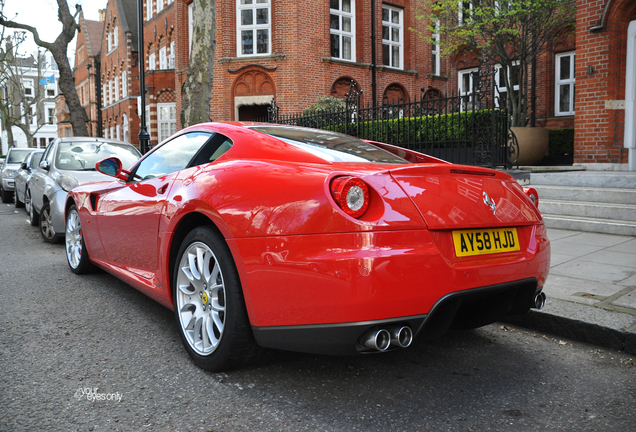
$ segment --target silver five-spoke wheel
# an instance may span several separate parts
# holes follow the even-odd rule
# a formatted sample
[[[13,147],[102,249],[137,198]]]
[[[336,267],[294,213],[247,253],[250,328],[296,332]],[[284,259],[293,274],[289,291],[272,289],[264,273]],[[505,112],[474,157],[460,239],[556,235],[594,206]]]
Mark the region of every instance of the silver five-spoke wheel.
[[[207,356],[214,352],[218,346],[223,336],[225,325],[225,285],[222,271],[217,258],[209,246],[201,242],[194,242],[188,246],[178,265],[176,306],[182,331],[189,345],[193,351],[202,356]]]

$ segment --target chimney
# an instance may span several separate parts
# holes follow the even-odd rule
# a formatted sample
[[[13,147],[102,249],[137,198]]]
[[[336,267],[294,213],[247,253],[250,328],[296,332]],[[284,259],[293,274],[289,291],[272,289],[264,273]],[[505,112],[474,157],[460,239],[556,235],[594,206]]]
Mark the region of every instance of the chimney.
[[[99,17],[99,21],[101,22],[105,22],[106,16],[106,10],[105,8],[103,9],[99,9],[98,11]]]

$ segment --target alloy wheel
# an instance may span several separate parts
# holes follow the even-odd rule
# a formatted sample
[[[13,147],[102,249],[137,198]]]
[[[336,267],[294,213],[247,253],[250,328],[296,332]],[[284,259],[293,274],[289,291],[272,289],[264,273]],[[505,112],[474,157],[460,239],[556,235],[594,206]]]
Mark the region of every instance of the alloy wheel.
[[[65,235],[65,242],[67,258],[70,266],[73,268],[77,268],[80,264],[83,250],[82,245],[82,230],[79,217],[77,210],[74,207],[69,213],[67,219]]]
[[[198,355],[207,356],[213,353],[217,348],[223,335],[225,324],[225,284],[219,261],[210,247],[203,242],[194,242],[188,246],[179,263],[178,267],[176,297],[176,307],[182,332],[191,349]]]

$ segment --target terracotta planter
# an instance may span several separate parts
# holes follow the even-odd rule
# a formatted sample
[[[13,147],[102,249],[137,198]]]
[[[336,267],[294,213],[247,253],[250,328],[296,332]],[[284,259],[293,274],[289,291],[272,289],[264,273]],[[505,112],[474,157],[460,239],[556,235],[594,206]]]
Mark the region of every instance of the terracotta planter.
[[[527,166],[537,165],[548,153],[549,132],[547,128],[531,127],[512,127],[511,129],[516,136],[519,144],[519,156],[518,165]]]

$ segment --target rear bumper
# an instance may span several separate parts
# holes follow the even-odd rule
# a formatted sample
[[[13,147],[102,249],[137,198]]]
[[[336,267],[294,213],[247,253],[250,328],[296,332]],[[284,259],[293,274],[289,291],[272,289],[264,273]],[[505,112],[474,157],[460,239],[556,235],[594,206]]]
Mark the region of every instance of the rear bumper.
[[[259,330],[269,327],[344,325],[417,317],[429,314],[435,305],[448,296],[455,293],[530,279],[534,280],[534,288],[543,286],[548,273],[550,262],[550,249],[544,225],[517,227],[521,251],[462,258],[455,257],[450,231],[432,232],[424,230],[346,233],[300,236],[277,236],[228,240],[238,268],[251,325]]]
[[[428,314],[383,320],[333,324],[267,327],[253,327],[253,333],[260,346],[286,350],[320,354],[349,355],[366,352],[373,352],[363,347],[361,339],[367,332],[377,329],[387,329],[398,326],[408,326],[419,339],[430,340],[442,335],[450,328],[462,329],[479,327],[494,322],[506,316],[526,313],[534,303],[534,297],[539,291],[536,279],[531,278],[524,280],[451,293],[440,299],[433,307]]]

